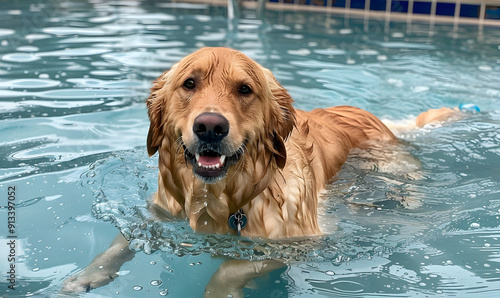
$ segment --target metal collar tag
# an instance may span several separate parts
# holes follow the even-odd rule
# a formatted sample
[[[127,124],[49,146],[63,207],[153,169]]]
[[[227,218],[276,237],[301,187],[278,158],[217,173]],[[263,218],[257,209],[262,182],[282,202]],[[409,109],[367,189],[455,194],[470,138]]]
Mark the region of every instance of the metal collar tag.
[[[230,215],[228,220],[228,224],[231,229],[239,231],[238,232],[238,236],[241,236],[241,231],[247,224],[247,217],[244,213],[242,209],[240,209],[235,213]]]

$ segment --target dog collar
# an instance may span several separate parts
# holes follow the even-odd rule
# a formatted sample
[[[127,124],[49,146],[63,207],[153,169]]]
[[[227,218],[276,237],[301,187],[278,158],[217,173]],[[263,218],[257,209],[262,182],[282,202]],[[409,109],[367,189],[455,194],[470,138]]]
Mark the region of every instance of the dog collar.
[[[231,229],[239,231],[238,232],[238,236],[241,236],[241,231],[246,225],[248,220],[242,209],[241,209],[237,211],[237,212],[230,215],[228,220],[228,224]]]

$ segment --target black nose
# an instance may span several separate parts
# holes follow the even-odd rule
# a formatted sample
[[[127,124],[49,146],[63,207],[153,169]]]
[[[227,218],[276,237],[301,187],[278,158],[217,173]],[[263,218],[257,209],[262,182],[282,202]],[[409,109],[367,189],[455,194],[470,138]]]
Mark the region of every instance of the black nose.
[[[229,129],[229,123],[227,119],[223,116],[217,113],[211,113],[207,112],[203,113],[196,117],[193,126],[193,132],[197,135],[199,139],[208,142],[216,142],[221,141],[224,137],[228,135]]]

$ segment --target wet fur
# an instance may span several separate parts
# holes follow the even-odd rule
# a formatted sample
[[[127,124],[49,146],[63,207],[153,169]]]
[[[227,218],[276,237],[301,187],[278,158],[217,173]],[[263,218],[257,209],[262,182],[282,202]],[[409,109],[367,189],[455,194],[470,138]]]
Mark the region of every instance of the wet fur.
[[[354,107],[342,106],[306,112],[292,108],[293,99],[277,81],[272,73],[238,51],[222,48],[204,48],[186,57],[156,80],[150,97],[147,102],[151,122],[147,141],[148,153],[152,155],[159,151],[159,183],[154,203],[182,218],[187,217],[192,228],[197,231],[211,233],[233,233],[227,224],[228,217],[242,207],[248,218],[248,226],[242,231],[243,236],[278,238],[320,234],[317,218],[318,195],[329,179],[339,171],[351,148],[368,148],[371,142],[391,142],[397,139],[386,126],[372,114]],[[192,132],[193,120],[203,112],[216,112],[227,118],[231,126],[225,144],[234,151],[243,148],[243,157],[227,171],[227,175],[214,183],[206,184],[193,175],[191,167],[185,162],[183,146],[190,146],[197,141]],[[185,80],[192,77],[198,82],[195,90],[186,90],[181,86]],[[237,92],[241,84],[248,84],[254,92],[248,96],[243,96]]]

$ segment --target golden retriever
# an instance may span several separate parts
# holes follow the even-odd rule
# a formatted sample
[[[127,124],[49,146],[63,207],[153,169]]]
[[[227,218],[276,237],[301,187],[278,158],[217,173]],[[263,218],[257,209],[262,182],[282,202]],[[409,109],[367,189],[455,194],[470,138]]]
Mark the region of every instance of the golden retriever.
[[[150,125],[147,141],[147,150],[150,156],[159,152],[159,169],[158,190],[154,197],[154,204],[180,218],[187,218],[193,230],[204,233],[238,234],[249,237],[282,238],[321,234],[317,213],[319,194],[329,180],[338,173],[352,148],[368,148],[374,144],[389,144],[397,142],[395,135],[377,118],[369,112],[349,106],[341,106],[307,112],[292,108],[293,100],[268,69],[261,66],[240,52],[226,48],[203,48],[184,58],[156,80],[147,103]],[[122,263],[131,258],[125,238],[119,236],[107,251],[100,255],[79,276],[69,279],[64,290],[93,288],[106,283],[114,278]],[[232,261],[218,269],[207,288],[207,295],[216,293],[237,294],[238,290],[232,289],[235,279],[239,289],[251,278],[280,267],[281,263],[272,261],[256,262]],[[446,119],[456,112],[450,108],[427,111],[418,117],[415,125],[422,126],[428,122]],[[234,221],[235,214],[243,219]]]

